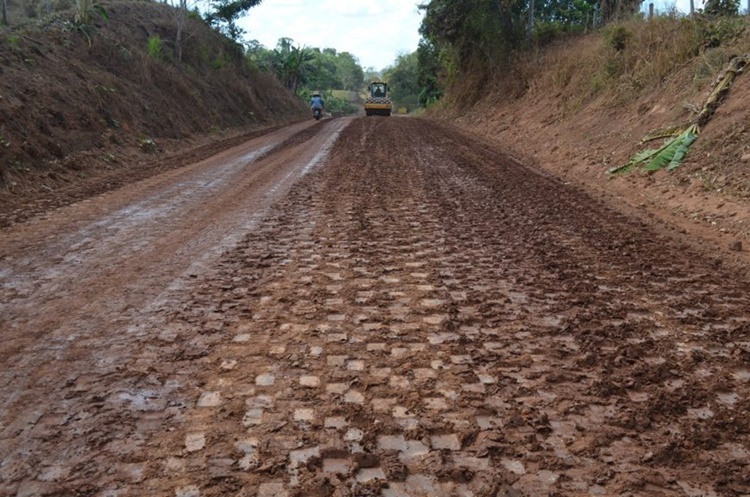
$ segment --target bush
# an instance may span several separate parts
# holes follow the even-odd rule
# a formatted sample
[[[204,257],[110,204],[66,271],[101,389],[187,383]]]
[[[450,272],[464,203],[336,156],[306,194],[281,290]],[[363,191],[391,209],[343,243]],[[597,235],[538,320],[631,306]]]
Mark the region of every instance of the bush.
[[[325,102],[325,110],[330,113],[336,115],[347,115],[356,113],[359,111],[359,107],[345,99],[341,98],[335,96],[332,90],[328,90],[320,93]],[[300,92],[299,96],[308,106],[312,95],[312,90],[308,89],[305,89]]]
[[[710,48],[714,48],[734,41],[744,33],[745,27],[745,23],[742,18],[736,17],[721,17],[695,16],[687,20],[694,33],[694,38],[695,54],[699,53],[703,50]]]
[[[617,24],[611,26],[605,33],[605,39],[607,44],[617,52],[621,52],[625,50],[628,44],[628,42],[633,36],[631,32],[622,24]]]
[[[160,60],[162,56],[163,40],[157,35],[149,37],[147,42],[148,52],[149,56],[154,60]]]
[[[581,34],[584,30],[584,25],[568,25],[558,22],[539,22],[535,25],[533,34],[534,44],[538,47],[544,47],[559,39],[563,39],[574,34]]]
[[[711,16],[735,16],[739,13],[740,1],[738,0],[707,0],[704,9],[704,13]]]

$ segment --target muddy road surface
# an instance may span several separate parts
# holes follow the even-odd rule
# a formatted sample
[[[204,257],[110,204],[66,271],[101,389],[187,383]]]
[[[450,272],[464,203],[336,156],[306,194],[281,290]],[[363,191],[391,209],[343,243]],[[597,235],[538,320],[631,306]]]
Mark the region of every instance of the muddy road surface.
[[[250,141],[207,160],[68,207],[2,232],[0,247],[0,322],[3,344],[0,356],[0,495],[141,496],[581,496],[590,495],[717,496],[750,495],[750,285],[744,278],[646,223],[626,217],[589,196],[521,164],[486,143],[448,127],[416,119],[358,119],[299,124]]]

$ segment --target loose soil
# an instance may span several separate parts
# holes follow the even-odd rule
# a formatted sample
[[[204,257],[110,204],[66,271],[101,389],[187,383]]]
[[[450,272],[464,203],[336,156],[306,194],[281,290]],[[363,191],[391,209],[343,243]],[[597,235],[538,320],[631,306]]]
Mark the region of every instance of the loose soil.
[[[582,191],[518,162],[493,143],[446,125],[410,118],[362,118],[297,124],[254,139],[185,168],[176,169],[5,230],[0,239],[0,326],[4,330],[0,390],[0,495],[98,495],[417,496],[744,495],[750,493],[750,283],[716,258],[708,258],[652,223],[626,216]]]

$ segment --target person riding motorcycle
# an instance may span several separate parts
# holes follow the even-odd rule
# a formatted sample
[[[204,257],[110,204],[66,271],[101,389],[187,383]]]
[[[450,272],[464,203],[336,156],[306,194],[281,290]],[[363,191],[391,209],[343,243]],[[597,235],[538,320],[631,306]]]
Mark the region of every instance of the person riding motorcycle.
[[[322,112],[324,109],[325,102],[324,101],[320,95],[320,93],[316,91],[312,94],[311,103],[311,108],[314,112],[317,108],[318,109]]]

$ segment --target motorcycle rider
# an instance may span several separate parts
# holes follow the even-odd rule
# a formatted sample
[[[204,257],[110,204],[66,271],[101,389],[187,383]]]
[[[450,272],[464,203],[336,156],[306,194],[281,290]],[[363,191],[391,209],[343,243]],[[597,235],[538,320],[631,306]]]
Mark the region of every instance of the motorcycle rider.
[[[312,95],[311,102],[311,108],[314,112],[318,108],[322,113],[324,109],[324,105],[325,103],[318,91],[314,91]]]

